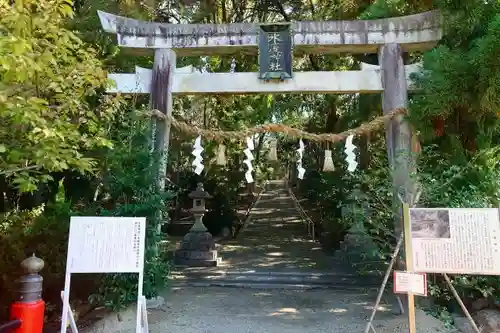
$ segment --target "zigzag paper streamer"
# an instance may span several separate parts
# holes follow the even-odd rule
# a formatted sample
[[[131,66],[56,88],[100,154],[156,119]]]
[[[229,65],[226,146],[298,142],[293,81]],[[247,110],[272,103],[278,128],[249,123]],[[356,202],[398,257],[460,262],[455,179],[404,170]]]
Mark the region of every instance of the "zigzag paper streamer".
[[[236,69],[236,59],[233,57],[231,61],[230,69],[230,73],[235,73]]]
[[[302,163],[303,155],[305,148],[305,146],[301,138],[299,141],[299,148],[297,149],[298,157],[297,164],[298,178],[302,180],[303,179],[305,174],[305,170]]]
[[[346,161],[348,164],[348,168],[347,168],[349,172],[354,172],[356,169],[358,164],[356,161],[356,155],[353,150],[357,147],[352,143],[354,135],[350,135],[346,140],[345,146],[345,150],[344,151],[346,155]]]
[[[204,168],[203,162],[203,158],[201,154],[204,150],[202,146],[201,145],[201,136],[198,136],[195,141],[193,148],[192,154],[195,158],[192,163],[192,165],[194,168],[194,172],[198,175],[200,175]]]
[[[247,183],[253,183],[254,181],[252,174],[253,169],[252,164],[252,162],[254,159],[252,152],[254,150],[254,146],[253,141],[250,137],[247,137],[246,140],[247,147],[244,151],[246,158],[243,162],[247,167],[248,168],[246,172],[245,171],[245,176]]]

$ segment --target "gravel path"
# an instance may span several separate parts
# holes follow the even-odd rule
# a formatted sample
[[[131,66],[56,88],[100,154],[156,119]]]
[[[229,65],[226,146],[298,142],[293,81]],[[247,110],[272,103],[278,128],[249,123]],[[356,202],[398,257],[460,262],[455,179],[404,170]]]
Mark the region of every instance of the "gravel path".
[[[167,301],[165,305],[157,309],[149,311],[149,327],[151,333],[306,333],[322,333],[326,332],[351,333],[363,333],[376,295],[343,293],[321,290],[292,291],[239,289],[233,288],[199,288],[191,287],[184,289],[174,289],[163,295]],[[122,321],[118,322],[115,314],[100,322],[92,329],[86,330],[85,333],[134,333],[135,313],[134,308],[121,313]],[[379,308],[374,325],[378,333],[400,333],[408,331],[405,316],[393,315],[393,306],[385,305]],[[417,310],[418,333],[429,333],[450,332],[436,319]]]
[[[373,304],[374,296],[334,292],[322,290],[292,291],[264,290],[266,291],[223,288],[191,288],[176,290],[165,296],[170,305],[163,311],[151,313],[151,332],[192,333],[275,333],[281,332],[294,333],[338,332],[342,333],[363,332]],[[405,317],[395,316],[391,306],[380,307],[375,327],[378,333],[390,333],[405,332]],[[419,332],[446,332],[439,321],[420,312]]]

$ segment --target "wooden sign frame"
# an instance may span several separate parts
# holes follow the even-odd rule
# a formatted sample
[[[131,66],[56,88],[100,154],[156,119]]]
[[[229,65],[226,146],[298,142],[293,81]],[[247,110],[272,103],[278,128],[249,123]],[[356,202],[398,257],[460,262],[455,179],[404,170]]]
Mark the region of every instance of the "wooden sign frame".
[[[93,217],[71,217],[68,244],[68,251],[66,268],[65,285],[62,293],[63,303],[60,333],[67,333],[68,321],[74,333],[78,333],[69,303],[69,299],[71,283],[71,275],[75,273],[138,273],[138,293],[136,323],[136,333],[148,333],[148,326],[146,306],[146,300],[143,294],[146,217]]]

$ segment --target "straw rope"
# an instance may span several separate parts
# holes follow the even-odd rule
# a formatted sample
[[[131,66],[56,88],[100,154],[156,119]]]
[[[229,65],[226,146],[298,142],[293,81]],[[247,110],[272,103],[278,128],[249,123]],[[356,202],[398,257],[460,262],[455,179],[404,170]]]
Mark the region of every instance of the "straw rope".
[[[265,124],[238,131],[226,131],[202,129],[177,120],[171,116],[168,116],[158,110],[152,110],[149,115],[169,122],[176,129],[186,134],[196,136],[201,135],[202,137],[216,141],[221,141],[225,139],[234,140],[241,140],[258,133],[264,133],[269,132],[278,133],[282,133],[292,138],[301,139],[305,139],[317,142],[337,142],[342,141],[351,135],[366,135],[381,128],[389,121],[397,115],[403,115],[407,113],[406,108],[397,108],[386,114],[378,117],[369,122],[361,124],[359,127],[334,134],[330,133],[319,134],[311,133],[294,128],[281,124]]]

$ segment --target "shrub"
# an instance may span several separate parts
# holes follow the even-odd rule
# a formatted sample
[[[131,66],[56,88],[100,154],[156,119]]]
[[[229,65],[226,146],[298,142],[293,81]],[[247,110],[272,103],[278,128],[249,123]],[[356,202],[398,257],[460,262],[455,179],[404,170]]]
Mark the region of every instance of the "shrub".
[[[22,273],[19,264],[28,255],[34,253],[45,261],[46,265],[41,273],[44,278],[44,300],[54,304],[60,305],[60,291],[63,289],[70,217],[75,215],[98,216],[142,216],[147,218],[144,282],[144,293],[146,297],[154,297],[165,284],[169,266],[163,249],[159,244],[161,240],[160,223],[165,221],[165,208],[172,197],[171,193],[159,191],[155,186],[157,178],[157,163],[152,159],[149,151],[147,135],[147,123],[131,115],[120,120],[121,126],[115,130],[114,148],[101,153],[97,182],[93,181],[93,187],[89,186],[94,201],[89,202],[82,200],[70,202],[61,194],[57,203],[44,206],[32,211],[13,211],[3,216],[0,222],[0,289],[2,290],[1,309],[5,315],[8,306],[17,292],[14,282]],[[137,274],[124,274],[84,275],[76,274],[72,282],[80,288],[72,288],[72,299],[84,299],[90,295],[90,300],[96,304],[101,304],[116,310],[135,300],[137,296]]]

